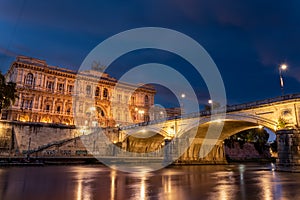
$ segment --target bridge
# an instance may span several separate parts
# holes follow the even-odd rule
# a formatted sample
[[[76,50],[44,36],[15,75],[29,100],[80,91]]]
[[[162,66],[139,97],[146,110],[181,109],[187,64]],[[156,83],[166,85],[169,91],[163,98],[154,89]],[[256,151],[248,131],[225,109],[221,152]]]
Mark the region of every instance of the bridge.
[[[112,158],[116,157],[124,159],[129,158],[154,159],[162,159],[168,162],[187,163],[204,163],[211,164],[226,163],[223,141],[227,138],[244,130],[264,127],[269,129],[277,134],[278,150],[279,157],[277,161],[279,168],[283,170],[288,169],[298,170],[300,163],[300,141],[299,130],[300,94],[292,94],[274,98],[242,104],[230,106],[226,107],[226,113],[222,113],[222,109],[217,109],[212,113],[209,111],[202,111],[198,113],[192,113],[180,116],[141,123],[128,126],[118,127],[107,129],[95,128],[86,129],[84,135],[80,134],[81,128],[77,126],[76,133],[71,132],[65,137],[60,139],[48,137],[42,136],[34,138],[27,133],[21,136],[15,136],[18,143],[18,150],[37,156],[64,156],[68,157],[84,155],[105,158]],[[26,130],[15,126],[14,130]],[[38,131],[34,128],[36,136]],[[55,154],[60,151],[59,155]]]
[[[237,105],[227,107],[226,115],[220,115],[217,110],[214,114],[209,111],[203,111],[199,113],[193,113],[181,116],[122,127],[121,126],[122,137],[119,137],[125,151],[146,153],[155,151],[165,145],[164,142],[170,140],[173,144],[171,149],[176,152],[181,157],[175,161],[190,163],[222,163],[226,162],[224,151],[223,142],[226,138],[248,129],[265,127],[275,133],[280,132],[279,147],[279,154],[281,156],[287,157],[287,154],[293,154],[293,152],[287,152],[286,144],[294,138],[299,128],[300,94],[292,94],[274,98]],[[295,156],[289,160],[282,160],[279,162],[292,163],[296,162]],[[283,134],[284,130],[289,130],[289,136]],[[214,133],[221,129],[221,134]],[[184,148],[188,145],[188,148]]]

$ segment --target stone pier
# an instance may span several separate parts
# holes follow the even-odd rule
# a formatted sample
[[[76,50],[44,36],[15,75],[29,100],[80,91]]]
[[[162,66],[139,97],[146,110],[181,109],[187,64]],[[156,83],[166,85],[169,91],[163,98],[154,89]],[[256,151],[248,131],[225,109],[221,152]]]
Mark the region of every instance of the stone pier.
[[[276,161],[276,169],[279,171],[300,172],[300,130],[298,129],[287,129],[285,130],[280,130],[276,132],[278,148],[278,158]]]

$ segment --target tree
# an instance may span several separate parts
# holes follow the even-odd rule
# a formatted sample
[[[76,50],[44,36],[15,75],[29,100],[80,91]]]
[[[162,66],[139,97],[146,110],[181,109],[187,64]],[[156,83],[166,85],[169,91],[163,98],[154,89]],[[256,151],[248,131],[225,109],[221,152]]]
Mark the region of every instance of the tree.
[[[16,93],[17,92],[16,87],[16,83],[10,82],[6,82],[4,75],[0,72],[0,114],[2,113],[2,109],[8,108],[9,106],[13,104],[18,97]]]

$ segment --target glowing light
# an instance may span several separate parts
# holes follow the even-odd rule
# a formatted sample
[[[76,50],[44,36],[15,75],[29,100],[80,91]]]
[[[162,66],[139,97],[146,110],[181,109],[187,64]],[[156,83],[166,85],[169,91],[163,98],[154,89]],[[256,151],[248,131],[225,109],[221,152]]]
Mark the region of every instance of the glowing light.
[[[210,98],[208,101],[209,104],[212,104],[213,102]]]
[[[287,69],[287,65],[285,64],[283,64],[280,66],[281,70],[286,70]]]
[[[114,200],[115,198],[115,183],[116,175],[116,171],[113,170],[111,173],[111,199]]]
[[[146,185],[145,181],[146,179],[144,174],[141,180],[140,193],[140,199],[143,200],[145,199],[146,195]]]
[[[186,96],[183,92],[181,95],[181,98],[185,98]]]
[[[213,120],[212,122],[221,123],[223,121],[220,119],[215,119],[217,120]]]
[[[95,111],[97,109],[94,107],[90,107],[91,112],[92,111]]]
[[[258,128],[261,129],[264,127],[261,125],[259,125]]]

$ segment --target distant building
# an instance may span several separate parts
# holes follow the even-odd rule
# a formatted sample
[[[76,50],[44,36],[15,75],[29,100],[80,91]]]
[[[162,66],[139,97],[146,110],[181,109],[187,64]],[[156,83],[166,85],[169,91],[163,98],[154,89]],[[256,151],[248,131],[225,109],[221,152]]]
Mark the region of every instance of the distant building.
[[[182,109],[180,107],[166,108],[162,107],[158,105],[155,105],[151,107],[149,111],[150,119],[151,120],[156,120],[168,118],[178,116],[182,115],[181,114]]]
[[[18,56],[9,69],[6,75],[7,81],[12,81],[16,83],[19,98],[16,101],[10,108],[3,112],[2,119],[22,121],[51,123],[55,123],[71,125],[75,124],[80,126],[84,125],[105,127],[119,124],[123,125],[133,123],[137,123],[150,120],[149,113],[149,109],[154,103],[154,96],[156,92],[153,86],[149,85],[135,85],[127,83],[119,83],[116,79],[111,77],[107,74],[95,69],[84,71],[78,73],[72,70],[48,65],[45,61],[23,56]]]
[[[167,117],[171,117],[180,116],[182,111],[182,108],[178,107],[174,107],[172,108],[165,108],[166,113]]]

